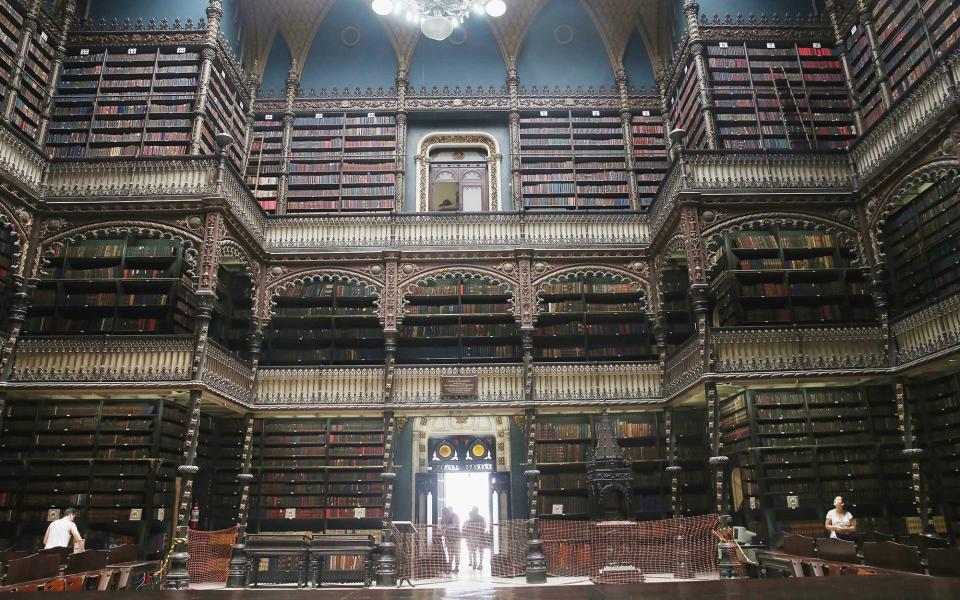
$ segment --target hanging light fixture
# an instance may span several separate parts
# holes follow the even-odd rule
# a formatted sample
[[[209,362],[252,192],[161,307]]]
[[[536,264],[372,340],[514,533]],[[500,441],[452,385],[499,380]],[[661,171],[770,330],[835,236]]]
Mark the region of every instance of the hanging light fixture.
[[[372,0],[371,7],[376,14],[381,16],[405,14],[408,21],[420,23],[422,33],[427,37],[434,40],[443,40],[448,38],[456,27],[472,14],[499,17],[506,13],[507,5],[505,0]]]

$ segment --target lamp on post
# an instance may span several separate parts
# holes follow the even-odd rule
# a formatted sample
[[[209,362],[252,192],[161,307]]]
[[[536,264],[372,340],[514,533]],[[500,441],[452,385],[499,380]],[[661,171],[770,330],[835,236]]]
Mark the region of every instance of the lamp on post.
[[[528,545],[526,559],[526,583],[531,584],[546,584],[546,560],[539,537],[539,520],[536,515],[535,509],[531,509],[530,524],[528,532]],[[527,478],[531,496],[536,490],[537,479],[541,473],[537,468],[525,470],[524,474]]]

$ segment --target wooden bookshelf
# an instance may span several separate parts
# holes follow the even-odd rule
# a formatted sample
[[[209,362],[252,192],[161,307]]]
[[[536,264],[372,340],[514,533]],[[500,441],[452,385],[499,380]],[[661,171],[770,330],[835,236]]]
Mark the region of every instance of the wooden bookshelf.
[[[397,127],[395,114],[388,112],[366,113],[336,113],[296,112],[294,117],[288,149],[284,155],[282,114],[260,113],[254,125],[254,143],[247,169],[247,180],[266,212],[276,212],[278,194],[286,194],[286,213],[390,211],[394,209],[396,170]],[[279,190],[283,173],[288,176],[285,190]]]
[[[482,362],[517,362],[521,359],[519,327],[511,309],[511,293],[508,287],[484,279],[472,277],[457,277],[438,280],[413,286],[405,297],[407,302],[405,316],[399,332],[397,358],[398,363],[454,364]]]
[[[384,336],[376,314],[376,298],[373,288],[360,284],[337,283],[324,280],[306,283],[284,290],[276,299],[276,310],[267,331],[261,363],[265,365],[353,365],[382,364],[385,359]]]
[[[11,289],[10,285],[11,281],[10,279],[13,257],[16,252],[15,240],[10,229],[3,226],[0,230],[0,314],[5,315],[0,323],[0,329],[6,332],[7,326],[6,319],[7,319]]]
[[[847,29],[844,45],[847,53],[853,92],[860,104],[864,127],[871,128],[885,113],[886,109],[880,89],[880,83],[876,67],[873,61],[872,51],[867,28],[858,20]]]
[[[543,518],[586,520],[590,518],[587,486],[586,463],[593,441],[593,418],[586,414],[576,415],[538,415],[535,425],[535,447],[534,452],[537,468],[542,472],[538,480],[537,514]]]
[[[739,42],[732,41],[707,44],[708,66],[720,147],[734,149],[834,149],[847,148],[856,135],[845,78],[837,51],[825,43]]]
[[[700,79],[693,60],[686,64],[683,76],[676,91],[670,99],[668,103],[671,125],[673,129],[682,129],[686,131],[685,147],[691,149],[703,149],[707,147],[706,132],[706,124],[703,113],[703,107],[700,96],[699,83]]]
[[[624,134],[619,114],[612,111],[556,111],[521,112],[520,127],[521,180],[524,209],[630,209],[630,193],[626,168]]]
[[[667,257],[661,264],[659,289],[660,297],[660,316],[666,329],[666,339],[668,352],[682,344],[696,331],[689,299],[689,272],[685,253],[681,252]]]
[[[637,209],[646,210],[651,205],[661,182],[665,176],[668,166],[663,118],[658,111],[644,110],[632,116],[631,123],[632,140],[634,149],[634,170],[637,181]]]
[[[49,98],[48,91],[53,72],[54,42],[50,34],[41,27],[30,36],[21,74],[19,92],[14,104],[14,111],[11,121],[13,125],[21,130],[30,139],[36,140]]]
[[[250,355],[250,337],[252,326],[253,303],[251,278],[244,270],[241,263],[222,261],[219,267],[216,292],[217,296],[208,331],[209,338],[239,358],[248,359]]]
[[[158,556],[165,550],[174,511],[176,467],[181,462],[187,419],[186,408],[172,402],[159,400],[42,400],[12,400],[5,409],[2,441],[0,445],[0,495],[7,495],[0,514],[10,519],[1,528],[14,534],[19,544],[28,547],[41,538],[46,527],[48,508],[80,507],[78,524],[87,540],[88,549],[104,548],[114,544],[135,543],[148,556]],[[7,477],[17,477],[18,492],[11,492],[14,482]]]
[[[917,0],[879,0],[873,6],[873,19],[878,45],[877,52],[883,62],[890,91],[894,99],[901,97],[933,65],[934,59],[924,17]]]
[[[197,461],[200,470],[194,482],[194,503],[198,506],[200,514],[200,528],[206,530],[216,530],[231,527],[236,523],[239,512],[240,486],[237,476],[240,472],[243,455],[243,419],[239,418],[215,416],[208,416],[201,419],[200,426]]]
[[[251,100],[245,88],[229,76],[226,67],[219,56],[215,56],[212,63],[211,73],[204,124],[201,133],[201,153],[209,155],[217,155],[218,149],[215,138],[218,133],[225,132],[230,134],[235,142],[227,148],[226,155],[238,169],[243,163],[245,149],[243,143],[247,131],[246,116],[248,104]]]
[[[381,476],[384,458],[384,424],[382,419],[316,419],[263,419],[257,421],[254,431],[254,472],[257,483],[251,502],[250,522],[252,531],[310,530],[320,532],[377,529],[383,516],[383,484]]]
[[[944,516],[949,532],[955,535],[960,529],[960,449],[960,379],[955,374],[909,385],[907,391],[916,445],[925,450],[923,472],[933,514]]]
[[[0,98],[5,99],[9,93],[9,86],[14,73],[17,58],[19,42],[23,28],[23,18],[25,11],[21,3],[16,0],[0,0]]]
[[[665,477],[666,455],[666,442],[664,433],[662,412],[616,414],[616,437],[625,458],[631,461],[633,472],[632,518],[639,520],[652,520],[665,518],[669,512],[670,504],[669,479]]]
[[[724,233],[721,247],[716,250],[719,273],[714,279],[713,290],[717,299],[713,320],[716,326],[754,325],[781,323],[869,322],[876,318],[872,298],[868,292],[863,274],[854,264],[854,250],[840,242],[833,234],[772,225],[768,227]]]
[[[841,494],[857,518],[875,519],[882,529],[889,531],[894,519],[913,514],[909,466],[898,452],[903,446],[897,428],[896,410],[891,387],[867,388],[814,388],[749,390],[726,399],[721,403],[720,424],[725,454],[733,456],[733,464],[748,473],[742,479],[744,506],[734,508],[747,510],[748,519],[762,521],[773,531],[783,530],[784,522],[822,519],[831,506],[834,497]],[[788,508],[787,496],[798,496],[799,509]]]
[[[50,276],[40,282],[34,294],[25,325],[25,331],[34,334],[90,334],[151,332],[180,334],[193,332],[191,282],[184,274],[183,249],[175,241],[153,238],[143,238],[131,234],[126,236],[90,239],[64,243],[51,259]]]
[[[884,245],[891,272],[895,274],[891,282],[894,309],[899,312],[908,311],[953,293],[960,288],[960,268],[957,261],[960,254],[960,195],[960,181],[948,177],[937,182],[921,186],[904,201],[904,205],[890,216],[884,229]]]
[[[646,360],[655,357],[651,326],[644,310],[644,297],[635,284],[624,283],[608,276],[578,276],[544,285],[539,295],[542,306],[534,333],[534,358],[539,361],[629,361]]]
[[[48,152],[54,157],[157,156],[176,156],[189,154],[194,115],[194,105],[201,61],[199,49],[194,47],[129,45],[124,47],[69,47],[64,58],[63,70],[55,98],[49,133],[46,142]]]
[[[683,468],[678,476],[678,495],[682,515],[712,514],[715,510],[715,495],[712,483],[712,471],[708,465],[710,443],[707,434],[707,412],[702,408],[674,409],[671,431],[678,465]]]

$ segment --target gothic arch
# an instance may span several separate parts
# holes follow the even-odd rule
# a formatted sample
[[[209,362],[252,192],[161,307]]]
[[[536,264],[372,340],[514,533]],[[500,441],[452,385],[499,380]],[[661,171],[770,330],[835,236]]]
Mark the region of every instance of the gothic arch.
[[[922,184],[938,181],[943,179],[960,177],[960,163],[953,159],[948,158],[929,163],[916,169],[899,180],[889,193],[877,203],[872,202],[867,205],[867,212],[872,248],[878,261],[882,260],[884,256],[883,245],[883,237],[887,219],[896,210],[901,207],[906,196]]]
[[[415,274],[398,284],[397,293],[398,316],[397,321],[399,326],[406,313],[406,307],[408,303],[407,296],[413,286],[441,281],[441,280],[465,277],[478,278],[507,288],[508,298],[512,313],[518,321],[520,317],[515,304],[517,296],[517,282],[495,271],[481,267],[442,267]]]
[[[651,319],[654,314],[651,304],[651,288],[649,280],[625,269],[606,265],[589,265],[587,266],[573,266],[557,270],[535,279],[532,284],[534,289],[535,305],[533,318],[535,322],[541,311],[543,287],[548,284],[560,282],[584,276],[605,276],[610,277],[617,281],[636,285],[638,290],[641,294],[644,311]]]
[[[263,316],[268,320],[273,316],[276,305],[276,299],[281,291],[309,283],[324,281],[364,285],[373,287],[374,304],[378,318],[382,321],[382,316],[380,312],[380,299],[383,293],[383,285],[370,277],[358,272],[341,269],[311,269],[290,274],[266,286],[265,291],[265,296],[267,300],[267,314]]]
[[[258,289],[257,291],[260,270],[259,265],[240,244],[231,239],[225,239],[220,242],[219,253],[219,258],[228,257],[237,258],[243,267],[244,274],[249,277],[251,285],[250,290],[253,306],[257,305]]]
[[[198,281],[197,264],[198,250],[201,245],[201,239],[188,231],[162,223],[142,222],[109,222],[84,225],[58,233],[43,240],[35,257],[30,276],[38,278],[46,274],[45,268],[49,265],[49,261],[53,254],[66,240],[71,242],[120,235],[135,234],[139,236],[160,239],[168,239],[178,242],[183,248],[186,265],[184,272],[195,286]]]
[[[655,304],[655,309],[659,309],[662,302],[663,278],[664,265],[670,254],[675,253],[683,253],[686,257],[686,244],[682,233],[677,233],[663,245],[654,262],[654,272],[651,280],[654,290],[654,294],[651,300],[651,304]]]
[[[715,275],[717,251],[722,245],[722,235],[727,232],[757,229],[775,224],[816,231],[827,231],[837,236],[839,240],[854,249],[856,260],[862,261],[866,253],[861,233],[853,227],[816,216],[796,213],[783,213],[781,214],[757,214],[743,216],[721,222],[705,230],[702,234],[707,252],[707,276]]]
[[[500,163],[502,159],[496,139],[488,133],[480,132],[432,132],[427,134],[420,140],[415,158],[417,173],[416,187],[417,205],[417,212],[427,212],[428,208],[429,173],[430,153],[439,148],[459,148],[468,147],[481,148],[487,151],[489,197],[490,210],[495,212],[500,210],[501,205],[499,184],[500,174]]]

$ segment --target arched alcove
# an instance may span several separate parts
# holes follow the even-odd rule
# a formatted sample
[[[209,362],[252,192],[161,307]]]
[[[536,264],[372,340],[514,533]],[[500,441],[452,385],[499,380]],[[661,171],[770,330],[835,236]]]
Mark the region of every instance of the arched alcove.
[[[286,81],[292,65],[292,54],[284,36],[278,31],[275,35],[266,63],[263,68],[263,74],[261,82],[261,90],[286,90]]]

